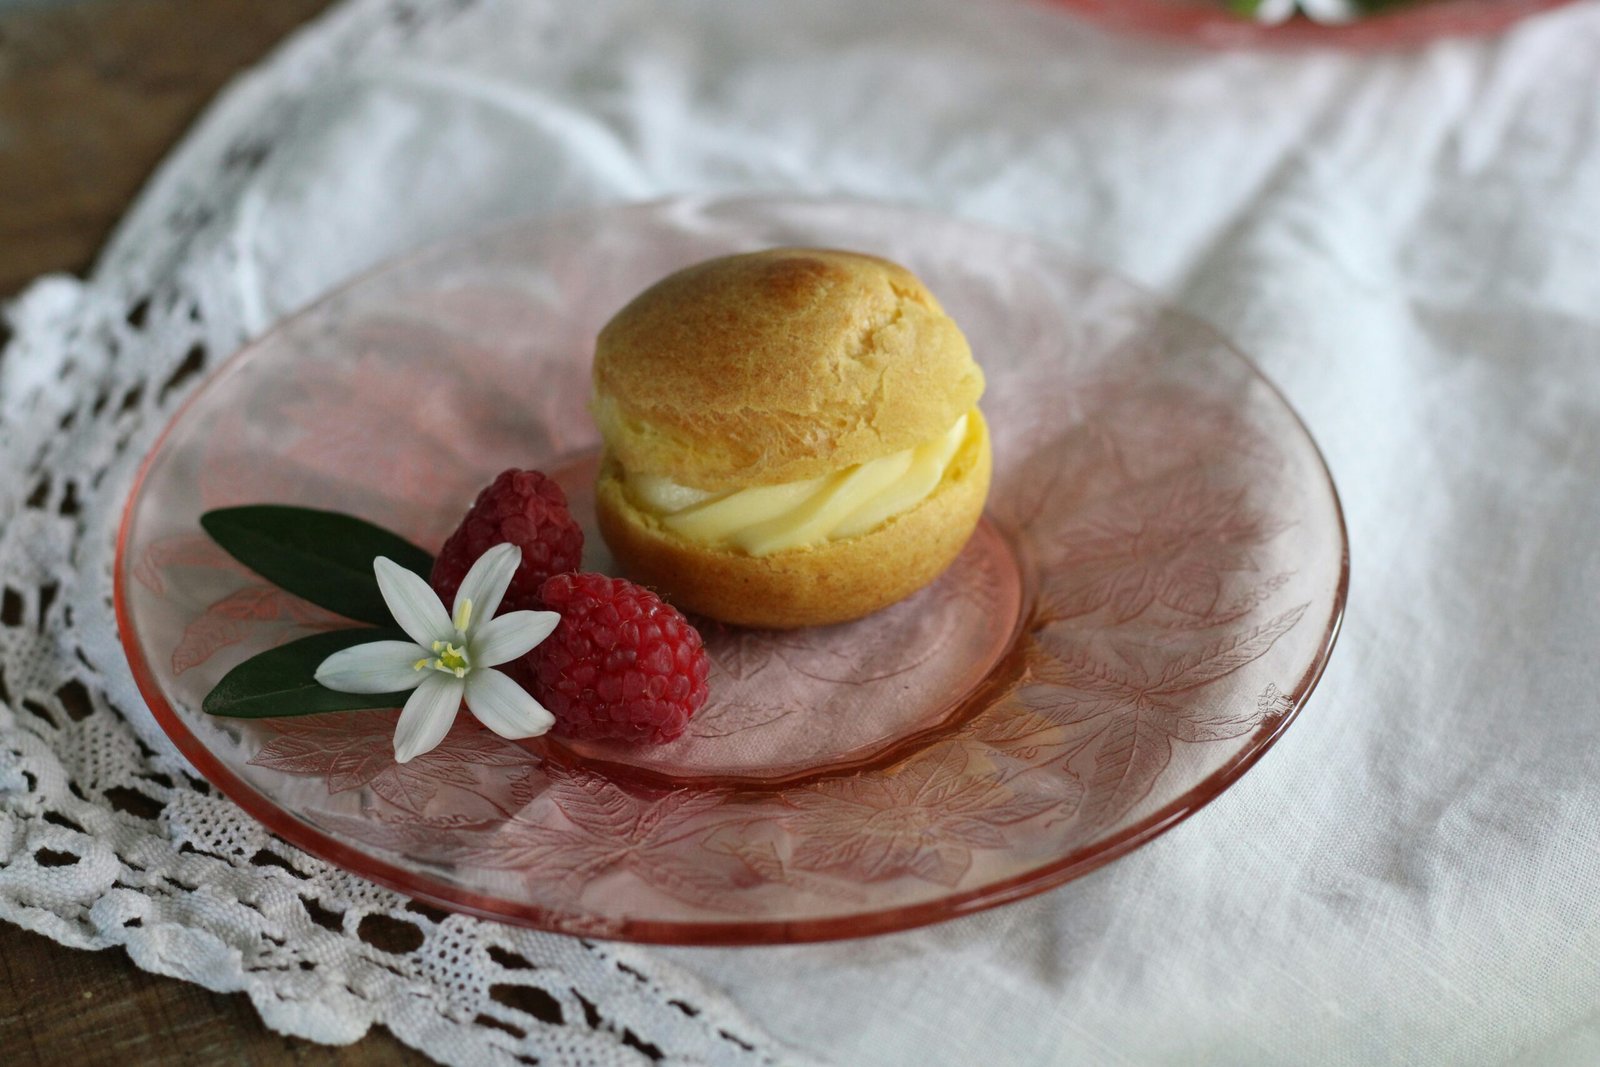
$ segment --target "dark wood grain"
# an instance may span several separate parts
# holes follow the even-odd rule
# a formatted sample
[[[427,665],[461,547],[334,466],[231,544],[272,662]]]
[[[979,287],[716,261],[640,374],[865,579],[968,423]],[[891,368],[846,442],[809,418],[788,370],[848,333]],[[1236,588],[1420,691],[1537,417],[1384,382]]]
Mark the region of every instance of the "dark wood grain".
[[[0,8],[0,295],[9,295],[35,275],[52,270],[83,271],[154,166],[226,79],[264,54],[289,31],[326,7],[329,0],[81,0],[51,7]]]
[[[235,1065],[242,1067],[282,1067],[286,1065],[390,1065],[427,1064],[428,1060],[379,1029],[349,1048],[330,1048],[268,1032],[244,994],[220,995],[177,980],[154,976],[137,969],[120,949],[91,952],[71,951],[31,932],[0,923],[0,1061],[11,1067],[69,1064],[73,1067],[133,1067],[146,1064]]]
[[[85,0],[46,8],[0,9],[0,297],[9,296],[42,271],[84,271],[148,174],[227,78],[258,58],[293,28],[324,8],[328,0]],[[141,972],[119,948],[93,953],[70,950],[22,929],[0,923],[0,1063],[8,1067],[173,1064],[277,1067],[292,1064],[402,1065],[428,1062],[381,1029],[349,1048],[335,1050],[267,1031],[244,994],[216,995],[194,985]]]

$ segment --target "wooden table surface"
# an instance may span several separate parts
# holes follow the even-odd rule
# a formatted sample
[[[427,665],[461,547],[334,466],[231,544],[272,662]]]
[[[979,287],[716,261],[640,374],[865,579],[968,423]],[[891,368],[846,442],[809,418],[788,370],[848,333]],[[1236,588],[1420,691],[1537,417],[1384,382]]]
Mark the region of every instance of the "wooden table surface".
[[[0,299],[11,296],[38,273],[60,270],[83,272],[158,160],[229,77],[264,54],[289,31],[327,6],[328,0],[75,0],[51,5],[0,6]],[[33,933],[0,922],[0,1061],[5,1067],[135,1065],[419,1064],[429,1062],[380,1029],[348,1049],[328,1048],[274,1034],[262,1025],[244,994],[216,995],[191,984],[140,972],[119,948],[92,953],[69,950]]]

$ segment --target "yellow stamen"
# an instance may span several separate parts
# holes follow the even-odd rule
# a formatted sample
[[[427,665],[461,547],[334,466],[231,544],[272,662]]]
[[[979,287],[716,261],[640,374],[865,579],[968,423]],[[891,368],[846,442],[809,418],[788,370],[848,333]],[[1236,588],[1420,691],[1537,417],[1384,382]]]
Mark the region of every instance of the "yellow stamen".
[[[424,657],[414,662],[413,667],[414,670],[419,671],[428,666],[429,662],[428,657]]]
[[[454,623],[455,629],[464,636],[470,622],[473,604],[471,598],[465,598],[457,611]]]
[[[453,644],[440,642],[443,646],[439,657],[432,660],[430,665],[435,670],[452,674],[458,678],[464,678],[471,666],[464,643],[460,648]]]

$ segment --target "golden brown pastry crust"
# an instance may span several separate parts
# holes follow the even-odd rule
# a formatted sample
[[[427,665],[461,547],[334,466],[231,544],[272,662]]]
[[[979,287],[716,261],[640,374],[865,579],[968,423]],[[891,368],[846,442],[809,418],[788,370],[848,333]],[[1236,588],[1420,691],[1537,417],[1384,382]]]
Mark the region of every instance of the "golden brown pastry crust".
[[[686,486],[715,491],[813,478],[923,443],[937,436],[977,402],[985,383],[964,336],[918,279],[896,264],[875,257],[834,250],[786,248],[710,260],[675,273],[643,292],[616,315],[599,334],[594,365],[594,410],[610,454],[631,474],[660,475]]]
[[[735,624],[780,629],[841,622],[864,616],[900,600],[935,579],[960,553],[981,515],[988,490],[992,461],[987,428],[979,414],[939,486],[921,503],[865,535],[760,557],[696,544],[678,537],[632,503],[620,478],[620,467],[608,451],[597,486],[597,511],[601,533],[629,577],[659,591],[678,608]]]

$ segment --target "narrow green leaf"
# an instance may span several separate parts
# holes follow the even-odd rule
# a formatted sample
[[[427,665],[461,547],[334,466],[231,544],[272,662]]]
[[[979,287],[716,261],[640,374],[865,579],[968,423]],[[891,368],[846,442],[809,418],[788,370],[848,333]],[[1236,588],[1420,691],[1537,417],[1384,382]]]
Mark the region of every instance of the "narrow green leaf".
[[[209,511],[200,518],[201,526],[225,551],[265,579],[295,595],[348,618],[379,625],[393,624],[393,618],[382,598],[373,570],[373,559],[380,554],[427,578],[434,563],[431,555],[391,532],[355,517],[337,512],[278,505],[254,505]]]
[[[333,691],[315,681],[316,668],[332,653],[357,645],[380,640],[409,640],[401,630],[388,628],[359,628],[311,635],[259,654],[231,669],[203,700],[202,710],[209,715],[239,718],[284,717],[363,709],[401,707],[410,693],[355,694]]]

